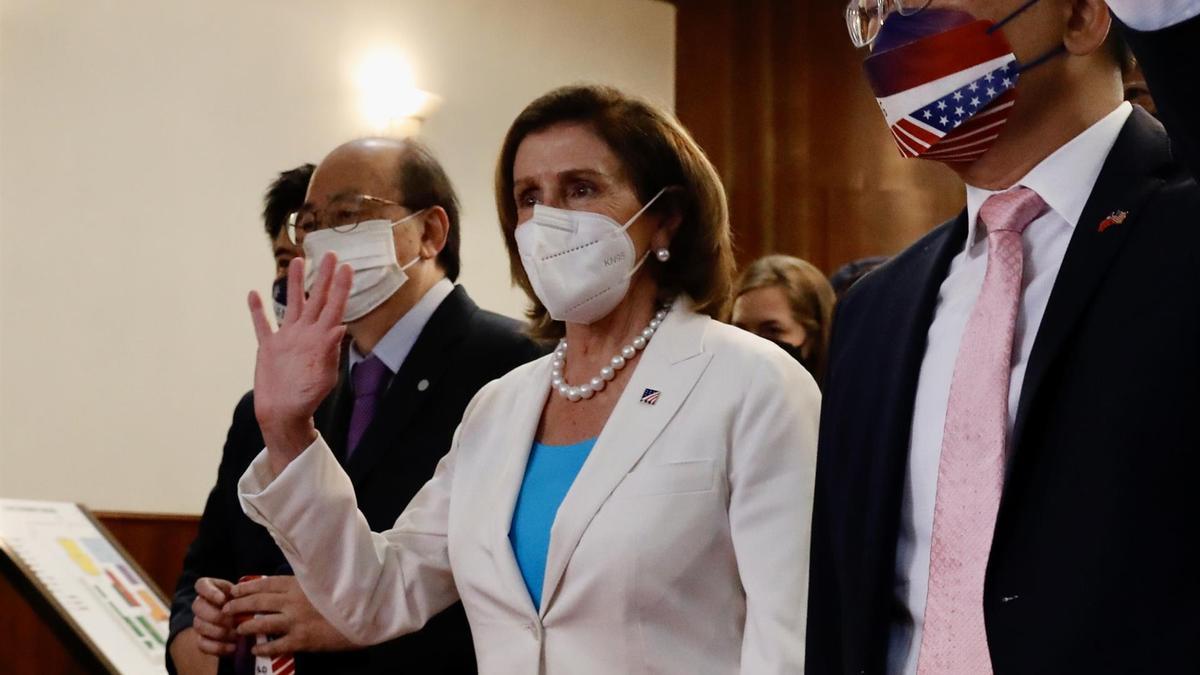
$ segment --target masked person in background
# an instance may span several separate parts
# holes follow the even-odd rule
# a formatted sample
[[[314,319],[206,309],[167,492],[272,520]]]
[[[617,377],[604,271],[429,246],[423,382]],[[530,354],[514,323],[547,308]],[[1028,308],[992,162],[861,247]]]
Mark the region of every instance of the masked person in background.
[[[211,494],[202,517],[199,535],[189,549],[172,601],[166,665],[169,672],[181,675],[206,675],[218,672],[218,657],[200,650],[201,637],[193,627],[194,618],[193,605],[197,600],[196,582],[203,576],[232,575],[231,568],[256,568],[250,563],[239,564],[246,552],[229,548],[223,532],[229,523],[229,515],[222,509],[229,504],[227,494],[223,504],[217,490],[222,484],[219,477],[217,486]],[[305,164],[290,170],[283,171],[269,187],[264,199],[262,220],[275,260],[275,279],[271,290],[276,317],[282,317],[287,296],[283,295],[290,261],[303,253],[291,239],[287,230],[288,218],[302,206],[315,166]],[[253,413],[252,395],[248,392],[236,406],[222,462],[235,463],[237,455],[248,456],[260,450],[261,443]],[[246,445],[239,445],[239,440],[246,440]]]
[[[263,221],[271,241],[275,260],[275,276],[272,286],[272,297],[274,313],[277,321],[281,322],[286,308],[287,270],[292,259],[303,254],[302,249],[294,242],[288,226],[294,224],[295,213],[302,205],[312,174],[316,167],[312,164],[305,164],[297,168],[283,172],[270,187],[264,201]]]
[[[442,608],[460,599],[468,612],[482,675],[677,672],[692,675],[803,672],[808,527],[819,393],[811,375],[778,348],[712,318],[724,315],[731,296],[733,258],[725,197],[716,172],[686,131],[664,111],[609,88],[570,86],[530,103],[508,130],[497,170],[496,199],[514,278],[529,295],[536,334],[561,340],[555,352],[486,386],[468,408],[455,439],[434,475],[391,528],[377,535],[356,510],[349,481],[310,418],[333,379],[339,327],[329,318],[342,312],[350,277],[325,258],[309,299],[273,333],[256,296],[250,301],[260,345],[255,398],[268,446],[243,476],[239,489],[246,513],[273,533],[317,608],[347,637],[366,644],[414,631]],[[230,614],[253,608],[241,596],[261,586],[250,581],[235,588]]]
[[[348,339],[336,345],[341,363],[314,421],[333,450],[335,463],[348,475],[349,497],[372,527],[390,525],[432,473],[469,401],[485,383],[544,352],[523,333],[524,325],[478,308],[455,280],[460,272],[458,199],[442,167],[424,147],[412,141],[368,139],[348,143],[333,150],[313,173],[306,200],[288,220],[285,231],[311,262],[334,251],[352,267],[350,295],[343,312],[332,320],[344,326]],[[241,635],[268,634],[280,650],[296,654],[297,673],[393,673],[397,663],[411,664],[424,673],[466,674],[476,672],[471,637],[461,606],[451,606],[412,635],[366,650],[347,640],[314,609],[269,533],[243,516],[237,500],[236,481],[265,443],[254,415],[257,391],[240,406],[201,525],[201,533],[189,553],[181,586],[193,581],[193,628],[202,651],[223,656],[222,671],[236,673],[248,663],[235,657]],[[246,575],[266,575],[257,593],[242,598],[259,617],[236,627],[222,609],[231,598],[232,583]],[[286,315],[308,290],[302,282],[288,288]],[[296,260],[292,267],[299,272],[305,261]]]
[[[756,260],[743,271],[735,286],[731,322],[738,327],[756,334],[775,343],[804,366],[820,382],[824,374],[826,353],[835,300],[834,290],[821,272],[813,265],[798,258],[782,255],[771,255]]]
[[[1200,189],[1196,182],[1200,84],[1191,67],[1200,34],[1200,4],[1192,0],[925,0],[918,2],[853,0],[847,12],[854,43],[868,48],[865,69],[901,154],[944,162],[966,182],[967,210],[852,287],[838,308],[826,381],[814,520],[809,632],[809,673],[1106,673],[1195,671],[1199,595],[1200,539],[1192,535],[1200,510],[1194,487],[1200,456],[1194,420],[1200,405],[1200,288],[1193,277],[1200,238]],[[1120,19],[1154,91],[1167,131],[1149,114],[1122,101]]]

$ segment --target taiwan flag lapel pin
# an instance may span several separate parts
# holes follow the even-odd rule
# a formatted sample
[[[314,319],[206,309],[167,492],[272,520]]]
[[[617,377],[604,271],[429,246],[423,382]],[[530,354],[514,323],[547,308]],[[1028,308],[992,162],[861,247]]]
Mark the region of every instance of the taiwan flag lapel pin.
[[[1098,230],[1101,234],[1111,227],[1122,224],[1128,219],[1128,212],[1124,211],[1115,211],[1107,218],[1100,223]]]

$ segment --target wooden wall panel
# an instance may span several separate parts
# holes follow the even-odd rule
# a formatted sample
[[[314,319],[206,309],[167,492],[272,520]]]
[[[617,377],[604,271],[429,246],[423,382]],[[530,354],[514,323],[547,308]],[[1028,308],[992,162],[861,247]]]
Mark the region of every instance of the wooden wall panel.
[[[767,253],[782,252],[806,258],[828,272],[851,260],[870,255],[893,254],[963,207],[963,190],[956,176],[940,164],[900,159],[861,71],[862,53],[851,47],[845,30],[841,0],[677,0],[677,113],[717,166],[728,192],[740,264]]]
[[[199,520],[198,516],[115,512],[97,512],[97,517],[168,597],[172,593],[182,570],[183,556],[198,532]]]
[[[4,675],[82,675],[96,672],[86,657],[71,653],[66,645],[70,643],[57,633],[53,621],[37,612],[4,575],[0,575],[0,672]],[[198,517],[191,516],[121,513],[96,513],[97,517],[169,598],[182,568],[183,557],[198,529]]]

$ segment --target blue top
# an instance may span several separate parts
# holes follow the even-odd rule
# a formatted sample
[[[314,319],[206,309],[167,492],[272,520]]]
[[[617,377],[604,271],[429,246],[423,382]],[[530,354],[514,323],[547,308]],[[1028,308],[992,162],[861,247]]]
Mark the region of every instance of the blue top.
[[[540,608],[551,531],[558,509],[595,444],[595,438],[572,445],[557,446],[534,443],[528,460],[522,485],[516,502],[509,536],[519,569],[535,606]]]

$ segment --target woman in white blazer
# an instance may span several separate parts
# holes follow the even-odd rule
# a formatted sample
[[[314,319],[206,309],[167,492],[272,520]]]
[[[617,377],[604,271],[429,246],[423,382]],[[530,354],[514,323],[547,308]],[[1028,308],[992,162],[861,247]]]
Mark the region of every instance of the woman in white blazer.
[[[312,413],[333,382],[349,273],[324,258],[308,298],[272,333],[256,294],[250,302],[260,343],[254,399],[267,447],[243,476],[239,488],[245,513],[271,531],[315,607],[351,641],[368,645],[416,630],[439,611],[461,598],[471,624],[480,673],[498,675],[679,673],[688,675],[802,673],[809,537],[819,399],[816,384],[801,365],[765,340],[715,321],[729,301],[733,263],[725,198],[713,166],[677,122],[657,108],[604,87],[571,87],[552,92],[532,103],[513,124],[503,146],[497,174],[497,202],[515,279],[530,295],[535,332],[544,337],[563,337],[554,353],[489,384],[476,396],[436,473],[387,533],[372,533],[357,510],[351,484],[311,422]],[[225,610],[254,611],[243,585]],[[303,298],[300,267],[290,270],[291,297]]]

